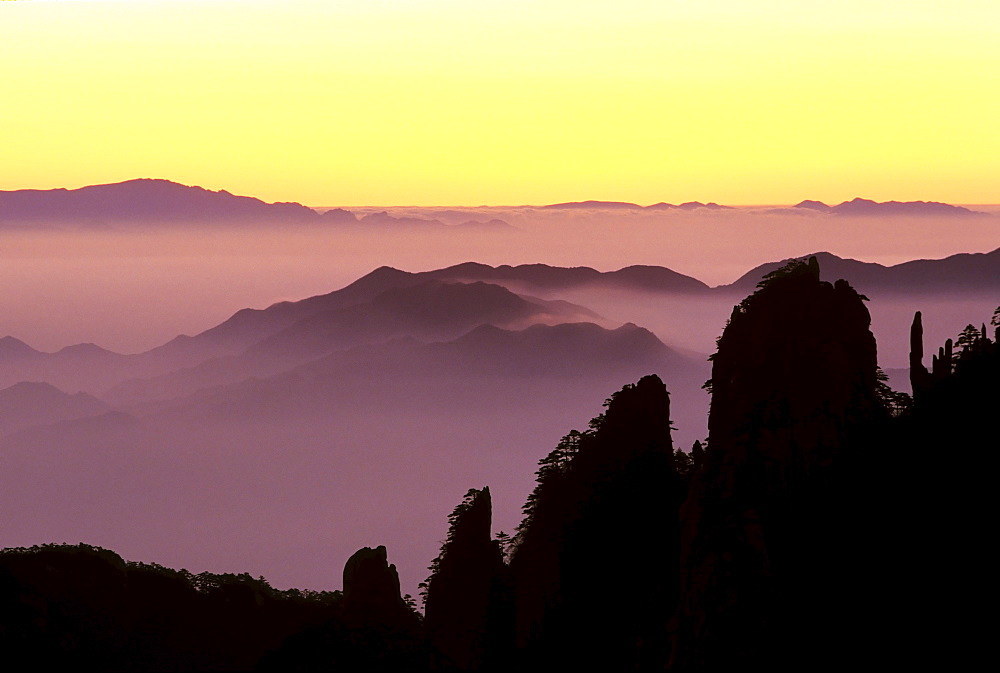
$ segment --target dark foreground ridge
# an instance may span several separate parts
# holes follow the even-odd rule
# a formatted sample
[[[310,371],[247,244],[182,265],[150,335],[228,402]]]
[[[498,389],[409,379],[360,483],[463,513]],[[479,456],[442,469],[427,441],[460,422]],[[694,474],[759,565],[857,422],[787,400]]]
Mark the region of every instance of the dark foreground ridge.
[[[992,529],[992,460],[987,447],[995,444],[1000,352],[997,343],[1000,308],[988,328],[969,326],[925,363],[921,315],[916,315],[910,335],[913,399],[888,389],[880,370],[864,298],[845,281],[823,282],[815,257],[774,270],[734,309],[713,357],[709,438],[685,453],[672,446],[668,386],[649,375],[613,394],[586,431],[571,431],[539,464],[536,483],[516,532],[492,534],[490,489],[471,489],[450,515],[448,535],[423,587],[424,617],[401,591],[385,547],[361,548],[345,565],[342,592],[278,591],[246,575],[197,575],[146,564],[127,563],[112,552],[84,545],[0,551],[0,644],[11,661],[30,661],[36,670],[196,671],[209,670],[336,671],[770,670],[775,671],[878,669],[968,670],[987,655],[991,626],[974,608],[995,600],[987,532]]]

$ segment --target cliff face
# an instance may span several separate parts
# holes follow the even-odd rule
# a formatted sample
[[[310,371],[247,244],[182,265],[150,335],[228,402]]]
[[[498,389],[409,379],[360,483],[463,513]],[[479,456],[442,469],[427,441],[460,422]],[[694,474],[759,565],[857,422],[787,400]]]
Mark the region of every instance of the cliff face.
[[[870,318],[860,296],[843,280],[833,285],[820,281],[816,258],[775,272],[756,293],[735,308],[714,355],[709,443],[703,468],[695,473],[681,515],[680,603],[672,629],[673,646],[672,663],[678,670],[707,670],[754,662],[775,665],[808,649],[829,621],[816,606],[837,597],[828,595],[838,549],[844,518],[837,505],[845,495],[834,493],[838,461],[859,432],[887,415],[876,394],[876,343],[869,329]]]
[[[428,582],[425,609],[425,630],[435,653],[436,668],[476,670],[493,668],[500,660],[510,641],[507,587],[505,580],[505,567],[500,546],[491,536],[492,506],[488,486],[480,490],[470,490],[463,501],[452,514],[449,533],[440,555],[431,566],[433,573]]]
[[[843,280],[833,285],[820,281],[818,266],[802,265],[787,275],[776,278],[737,307],[718,344],[718,353],[713,357],[712,402],[709,425],[711,453],[725,455],[738,462],[758,457],[765,465],[772,486],[790,485],[833,459],[853,428],[881,414],[883,408],[875,393],[877,363],[876,342],[869,328],[871,318],[859,295]]]
[[[400,587],[398,575],[395,565],[388,564],[386,547],[381,545],[375,548],[364,547],[353,554],[348,560],[345,566],[343,576],[344,608],[345,614],[362,622],[369,621],[384,621],[407,611],[400,594]]]
[[[525,659],[537,668],[615,670],[662,666],[665,624],[673,609],[677,551],[677,509],[683,496],[683,484],[674,467],[669,422],[669,398],[662,380],[650,375],[616,393],[607,404],[607,413],[593,421],[590,432],[570,434],[541,464],[539,484],[526,507],[526,519],[520,528],[511,568],[515,587],[516,643]]]
[[[919,542],[919,551],[894,568],[893,581],[888,587],[895,614],[890,612],[901,634],[898,639],[903,648],[909,644],[913,669],[918,665],[937,670],[972,670],[983,657],[990,656],[995,638],[991,621],[980,618],[980,605],[996,600],[995,545],[997,414],[1000,407],[1000,329],[994,330],[992,340],[984,324],[975,337],[954,348],[950,339],[932,355],[930,371],[924,367],[921,315],[917,312],[911,333],[911,380],[913,384],[913,411],[896,424],[892,440],[894,500],[905,504],[895,510],[885,543],[886,557]]]

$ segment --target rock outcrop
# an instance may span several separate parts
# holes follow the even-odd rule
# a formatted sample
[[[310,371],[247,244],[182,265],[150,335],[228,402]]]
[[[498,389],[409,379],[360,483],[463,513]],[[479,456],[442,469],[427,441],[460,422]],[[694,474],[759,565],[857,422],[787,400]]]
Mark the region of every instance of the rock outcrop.
[[[364,547],[353,554],[346,563],[343,574],[344,612],[349,616],[360,621],[379,621],[386,617],[391,617],[406,610],[406,606],[400,594],[400,586],[398,574],[395,565],[387,563],[387,549],[381,545],[375,548]]]
[[[488,670],[498,667],[509,648],[511,623],[509,590],[502,550],[491,534],[492,502],[488,486],[480,490],[471,489],[450,517],[450,529],[441,553],[431,566],[432,574],[426,585],[425,629],[434,654],[436,668],[464,670]]]
[[[665,626],[674,606],[677,547],[677,511],[685,490],[674,465],[669,418],[669,396],[661,379],[649,375],[617,392],[607,403],[607,412],[593,421],[589,432],[569,434],[540,464],[539,483],[525,508],[526,517],[518,533],[511,569],[515,586],[516,642],[523,663],[545,670],[565,669],[621,670],[663,667]]]
[[[876,394],[876,343],[869,329],[870,317],[858,293],[846,282],[820,282],[818,265],[813,257],[808,263],[796,262],[769,275],[757,291],[735,308],[714,355],[709,443],[702,469],[695,473],[682,511],[680,603],[672,629],[673,645],[672,664],[675,670],[721,670],[727,667],[753,664],[780,667],[827,637],[820,633],[832,621],[822,610],[837,612],[824,585],[833,586],[829,579],[843,521],[831,485],[845,450],[866,427],[886,418],[886,410]]]

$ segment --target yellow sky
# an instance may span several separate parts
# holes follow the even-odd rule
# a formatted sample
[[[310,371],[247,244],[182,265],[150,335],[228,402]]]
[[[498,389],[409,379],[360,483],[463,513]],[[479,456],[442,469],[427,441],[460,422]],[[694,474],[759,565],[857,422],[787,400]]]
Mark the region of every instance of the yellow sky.
[[[68,187],[140,177],[157,177],[276,200],[294,200],[313,205],[498,205],[599,198],[640,202],[706,200],[728,203],[791,203],[808,197],[837,202],[854,197],[994,204],[1000,200],[1000,9],[996,0],[933,2],[883,0],[791,1],[420,0],[284,1],[230,0],[32,1],[0,2],[0,189]]]

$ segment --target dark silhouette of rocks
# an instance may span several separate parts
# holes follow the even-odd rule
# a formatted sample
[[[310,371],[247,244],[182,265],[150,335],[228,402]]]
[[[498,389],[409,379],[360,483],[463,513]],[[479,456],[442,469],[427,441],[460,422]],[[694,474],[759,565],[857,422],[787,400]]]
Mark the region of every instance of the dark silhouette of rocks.
[[[501,547],[491,534],[492,505],[488,486],[480,490],[471,489],[451,515],[448,535],[439,555],[430,566],[431,574],[425,585],[425,626],[428,639],[434,651],[433,668],[460,670],[494,669],[509,656],[512,623],[510,587]]]
[[[54,545],[29,549],[2,550],[0,556],[0,637],[7,660],[42,670],[196,671],[215,670],[252,670],[261,657],[293,634],[339,616],[340,592],[280,592],[248,575],[196,575],[151,564],[126,563],[114,552],[85,545]]]
[[[896,484],[892,499],[883,501],[885,512],[876,550],[891,559],[915,539],[925,540],[924,552],[905,556],[907,562],[880,590],[896,624],[886,645],[905,654],[898,660],[910,667],[925,666],[958,670],[974,667],[991,640],[988,625],[979,618],[977,605],[983,595],[992,595],[992,539],[983,532],[991,527],[994,485],[991,455],[971,455],[966,459],[940,461],[941,454],[957,456],[975,447],[996,444],[996,411],[1000,406],[1000,352],[996,328],[991,336],[986,325],[968,330],[972,338],[957,346],[949,340],[932,352],[930,369],[925,367],[922,316],[916,313],[911,333],[910,373],[913,391],[913,411],[897,419],[891,436],[882,442],[886,465],[879,470],[879,476]],[[913,592],[914,582],[927,583],[927,591]],[[895,565],[890,561],[881,566],[887,568]]]
[[[161,179],[137,179],[119,183],[89,186],[77,189],[25,190],[0,192],[0,222],[55,222],[80,221],[150,223],[163,222],[195,222],[219,220],[246,222],[314,222],[320,219],[314,211],[297,203],[266,203],[253,197],[235,196],[224,190],[214,191],[184,185]]]
[[[364,547],[349,558],[345,566],[343,574],[344,609],[349,616],[360,621],[378,621],[392,618],[408,609],[401,596],[399,580],[395,565],[388,564],[386,547],[381,545],[375,548]]]
[[[695,473],[682,513],[680,595],[671,662],[675,670],[719,670],[734,666],[755,665],[782,669],[812,652],[827,652],[839,621],[848,614],[843,598],[829,590],[840,583],[828,580],[842,552],[835,546],[839,525],[835,491],[827,486],[847,447],[867,429],[888,416],[876,392],[877,376],[876,343],[869,329],[870,317],[859,295],[847,282],[822,283],[816,258],[775,271],[754,294],[735,308],[714,355],[709,440],[703,468]]]
[[[9,659],[47,670],[579,670],[845,670],[861,660],[878,668],[968,670],[981,663],[992,641],[991,624],[978,609],[992,594],[992,471],[988,452],[1000,403],[1000,308],[988,327],[971,325],[936,350],[926,368],[922,314],[916,313],[909,335],[913,404],[888,404],[864,299],[846,281],[824,282],[816,257],[774,270],[734,309],[713,357],[708,445],[696,441],[689,454],[673,451],[669,394],[658,376],[645,376],[612,395],[586,432],[572,431],[539,464],[538,479],[514,538],[491,535],[492,502],[489,488],[471,489],[449,517],[449,531],[426,584],[425,622],[414,612],[383,546],[359,549],[344,565],[343,592],[278,591],[249,575],[214,575],[125,562],[113,552],[84,545],[0,550],[0,643]],[[561,330],[587,335],[595,326],[563,325],[511,333],[486,325],[449,344],[400,344],[401,350],[428,348],[469,377],[471,362],[455,354],[482,341],[493,347],[523,338],[533,349]],[[37,383],[25,389],[53,407],[71,397]],[[649,340],[644,330],[630,325],[613,332],[636,340],[626,351]],[[308,366],[311,373],[333,366],[333,355]],[[89,479],[85,455],[73,467]],[[24,352],[13,339],[0,345]],[[106,422],[108,415],[73,423]]]
[[[281,647],[265,656],[257,669],[266,671],[320,671],[339,670],[362,671],[427,671],[428,653],[419,617],[400,595],[399,580],[395,566],[388,563],[386,547],[379,546],[374,548],[364,547],[351,556],[345,565],[343,577],[343,599],[340,613],[322,624],[298,632],[287,638]]]
[[[572,432],[539,464],[538,485],[525,506],[525,517],[515,539],[511,568],[515,599],[515,641],[522,665],[548,671],[553,666],[577,670],[582,667],[609,670],[662,667],[665,625],[674,604],[677,549],[677,508],[683,497],[683,486],[674,468],[669,416],[669,399],[663,382],[650,375],[616,393],[608,402],[606,414],[593,420],[589,432]]]

